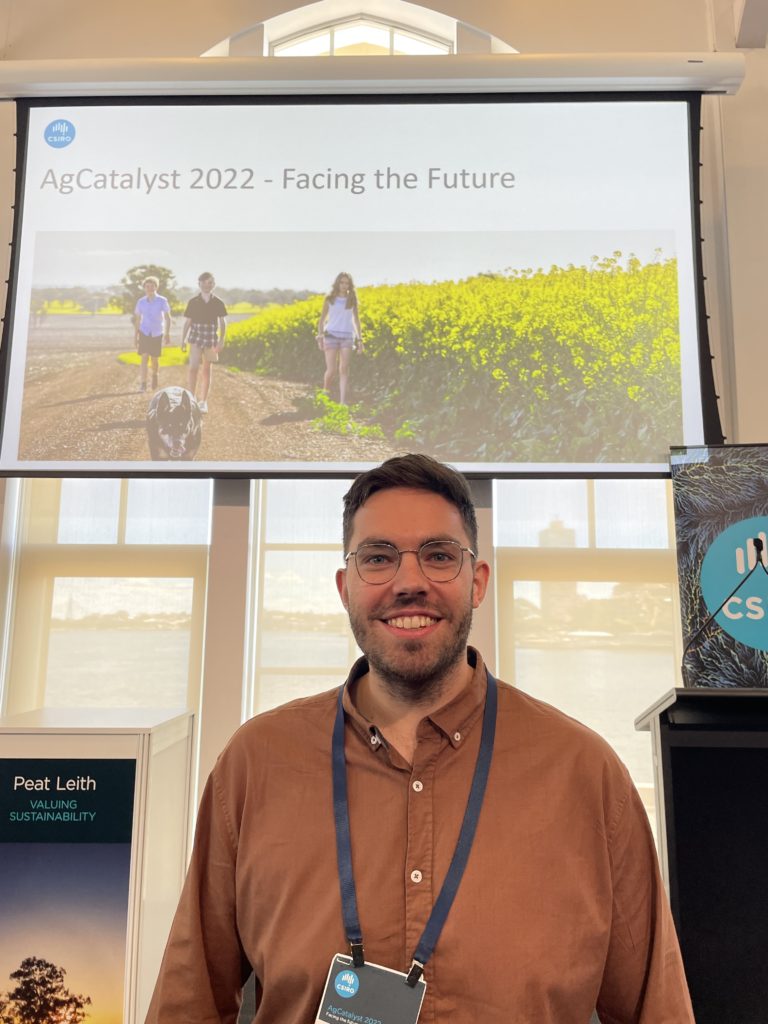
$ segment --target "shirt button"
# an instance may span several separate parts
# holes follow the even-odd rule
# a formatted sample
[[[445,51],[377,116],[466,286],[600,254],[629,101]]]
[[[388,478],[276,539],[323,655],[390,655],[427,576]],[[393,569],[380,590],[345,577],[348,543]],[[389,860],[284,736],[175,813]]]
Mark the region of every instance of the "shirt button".
[[[417,883],[421,882],[423,877],[421,871],[415,870],[411,872],[410,878],[412,882]]]
[[[418,793],[423,790],[423,784],[420,780],[415,780],[412,784],[413,790]]]
[[[460,731],[459,733],[458,731],[454,733],[454,739],[456,743],[460,742],[462,737]]]
[[[370,738],[371,745],[373,746],[377,746],[380,742],[379,738],[376,734],[372,734]]]

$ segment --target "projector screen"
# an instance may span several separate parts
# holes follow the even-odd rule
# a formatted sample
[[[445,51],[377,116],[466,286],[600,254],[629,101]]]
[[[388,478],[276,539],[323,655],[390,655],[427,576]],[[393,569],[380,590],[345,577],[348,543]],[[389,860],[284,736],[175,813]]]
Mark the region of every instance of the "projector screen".
[[[153,472],[285,474],[356,471],[400,451],[427,451],[469,472],[493,475],[527,472],[666,472],[669,446],[704,442],[688,99],[526,97],[217,100],[29,103],[21,109],[19,204],[3,350],[4,394],[0,470],[14,475]],[[214,290],[198,295],[201,273],[215,277]],[[224,329],[222,346],[210,343]]]

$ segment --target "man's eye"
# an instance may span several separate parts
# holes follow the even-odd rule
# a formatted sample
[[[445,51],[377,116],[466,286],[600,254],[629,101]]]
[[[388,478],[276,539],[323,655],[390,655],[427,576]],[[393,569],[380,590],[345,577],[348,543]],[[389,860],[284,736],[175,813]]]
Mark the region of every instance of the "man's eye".
[[[458,560],[459,554],[458,550],[450,547],[429,547],[422,550],[422,559],[428,563],[434,565],[455,565]]]
[[[396,553],[385,550],[377,549],[379,550],[362,551],[358,552],[358,557],[364,566],[373,568],[390,566],[396,562],[397,558]]]

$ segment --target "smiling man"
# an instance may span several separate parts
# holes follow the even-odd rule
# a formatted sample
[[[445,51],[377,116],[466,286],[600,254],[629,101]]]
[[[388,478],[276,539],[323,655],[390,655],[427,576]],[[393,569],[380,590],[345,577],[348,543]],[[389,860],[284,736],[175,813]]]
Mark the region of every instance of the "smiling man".
[[[473,672],[466,656],[473,609],[483,600],[489,577],[488,563],[477,559],[477,523],[469,492],[448,496],[417,486],[425,466],[434,472],[439,465],[413,455],[406,460],[394,460],[358,481],[347,496],[344,523],[345,568],[337,573],[336,581],[356,642],[366,657],[368,670],[356,685],[356,704],[366,717],[397,738],[394,745],[410,762],[415,747],[418,724],[433,711],[450,702],[469,686]],[[393,480],[411,481],[381,488],[389,473]]]
[[[467,641],[472,615],[488,588],[489,566],[477,557],[477,524],[469,490],[461,475],[421,454],[392,459],[357,479],[344,500],[344,563],[335,580],[363,655],[341,689],[295,702],[253,719],[239,730],[217,762],[203,796],[192,862],[149,1013],[148,1022],[235,1022],[243,983],[252,971],[256,981],[256,1022],[301,1024],[368,1019],[386,1024],[433,1022],[505,1024],[587,1024],[595,1006],[604,1024],[693,1024],[678,947],[644,810],[623,766],[602,739],[554,709],[494,680]]]

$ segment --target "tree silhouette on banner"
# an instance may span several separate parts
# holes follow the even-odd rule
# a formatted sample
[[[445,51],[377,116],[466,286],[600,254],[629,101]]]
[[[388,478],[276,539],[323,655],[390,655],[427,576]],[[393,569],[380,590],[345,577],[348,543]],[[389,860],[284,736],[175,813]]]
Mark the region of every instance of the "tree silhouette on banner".
[[[86,1007],[91,1004],[91,997],[72,993],[65,987],[64,980],[65,970],[41,958],[29,957],[23,960],[18,969],[9,976],[17,985],[5,994],[0,993],[0,1024],[80,1024],[87,1016]]]

